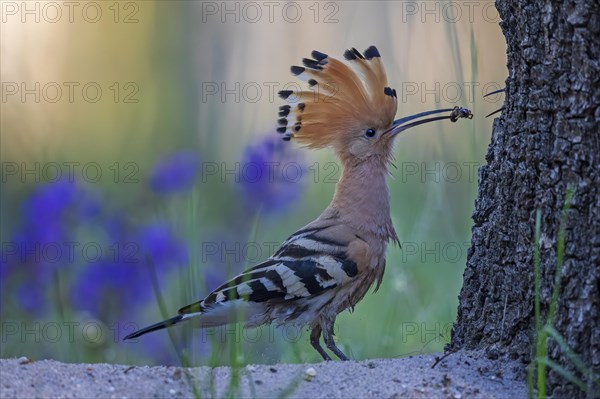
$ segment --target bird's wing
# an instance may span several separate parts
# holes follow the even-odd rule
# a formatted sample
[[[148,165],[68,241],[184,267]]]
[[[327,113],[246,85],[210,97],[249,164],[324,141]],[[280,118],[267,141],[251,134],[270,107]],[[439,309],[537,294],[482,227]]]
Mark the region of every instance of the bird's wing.
[[[240,300],[255,303],[292,300],[319,295],[354,279],[364,266],[368,251],[367,243],[355,235],[351,229],[342,225],[316,221],[290,236],[273,256],[266,261],[242,273],[214,290],[203,300],[180,309],[178,314],[201,313],[218,305]]]

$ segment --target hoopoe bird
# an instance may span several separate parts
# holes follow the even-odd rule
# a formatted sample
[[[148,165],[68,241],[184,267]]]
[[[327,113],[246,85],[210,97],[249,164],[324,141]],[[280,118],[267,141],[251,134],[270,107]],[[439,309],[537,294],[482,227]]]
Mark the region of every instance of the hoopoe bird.
[[[386,179],[391,162],[394,138],[402,131],[429,122],[448,119],[454,122],[460,118],[473,118],[469,110],[457,107],[430,111],[395,120],[397,105],[396,91],[388,86],[386,75],[377,47],[371,46],[362,53],[353,48],[345,52],[346,63],[317,51],[312,51],[312,59],[303,59],[303,66],[291,66],[292,74],[307,82],[312,91],[282,91],[278,94],[289,103],[279,108],[279,131],[285,141],[294,140],[309,148],[333,148],[344,169],[330,204],[317,219],[292,234],[269,259],[242,273],[218,287],[202,300],[181,308],[176,316],[128,335],[125,340],[194,319],[197,327],[206,328],[242,321],[250,327],[271,323],[307,326],[311,329],[310,343],[325,360],[332,360],[321,344],[321,335],[327,348],[342,360],[349,360],[334,342],[334,323],[339,313],[356,305],[373,285],[378,289],[382,281],[386,265],[386,248],[389,242],[400,243],[390,217],[390,197]],[[447,113],[447,115],[421,119],[427,115]]]

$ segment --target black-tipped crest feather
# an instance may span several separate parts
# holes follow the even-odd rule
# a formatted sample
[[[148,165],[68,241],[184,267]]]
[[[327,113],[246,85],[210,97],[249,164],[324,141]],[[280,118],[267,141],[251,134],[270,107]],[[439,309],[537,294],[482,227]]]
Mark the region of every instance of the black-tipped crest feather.
[[[279,96],[294,105],[289,112],[279,112],[280,118],[287,117],[285,140],[292,138],[313,148],[321,148],[332,144],[353,126],[366,124],[376,120],[374,128],[387,128],[395,116],[397,105],[395,91],[387,86],[387,79],[379,51],[375,46],[370,46],[362,53],[355,48],[346,49],[344,56],[349,63],[343,62],[317,50],[311,52],[313,59],[307,58],[301,59],[304,67],[292,66],[290,71],[297,76],[302,75],[301,79],[306,80],[310,88],[317,87],[317,89],[302,91],[282,91]],[[292,113],[296,115],[296,124],[288,123],[293,121]],[[303,117],[300,121],[300,113]]]

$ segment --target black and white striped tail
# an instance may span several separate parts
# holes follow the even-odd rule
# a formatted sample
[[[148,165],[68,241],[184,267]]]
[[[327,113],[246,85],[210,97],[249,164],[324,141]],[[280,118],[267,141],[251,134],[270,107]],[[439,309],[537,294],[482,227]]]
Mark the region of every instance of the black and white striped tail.
[[[182,315],[177,315],[177,316],[149,326],[134,332],[130,334],[123,338],[125,340],[136,338],[150,332],[156,331],[162,329],[167,328],[180,322],[187,318]]]
[[[252,327],[272,321],[274,316],[270,313],[272,305],[290,303],[283,308],[290,310],[290,314],[276,317],[285,321],[293,319],[292,314],[298,315],[293,306],[298,300],[317,297],[338,287],[357,277],[358,267],[354,260],[347,257],[346,252],[348,245],[347,238],[339,240],[322,233],[337,226],[328,221],[303,228],[288,238],[271,258],[231,279],[214,290],[202,300],[179,309],[179,315],[135,332],[123,338],[132,339],[153,331],[160,330],[189,319],[195,319],[195,327],[203,328],[219,326],[242,321]]]

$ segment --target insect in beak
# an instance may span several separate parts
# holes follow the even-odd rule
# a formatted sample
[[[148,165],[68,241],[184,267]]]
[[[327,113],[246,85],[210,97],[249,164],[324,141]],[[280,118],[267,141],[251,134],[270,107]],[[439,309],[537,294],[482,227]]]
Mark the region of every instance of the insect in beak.
[[[451,108],[441,109],[423,112],[402,118],[395,120],[390,128],[383,134],[389,134],[391,137],[410,128],[431,122],[448,119],[454,122],[461,118],[473,119],[473,113],[468,109],[456,106],[457,107]],[[443,113],[445,112],[450,112],[450,115],[439,116],[413,121],[416,119],[435,114]]]

